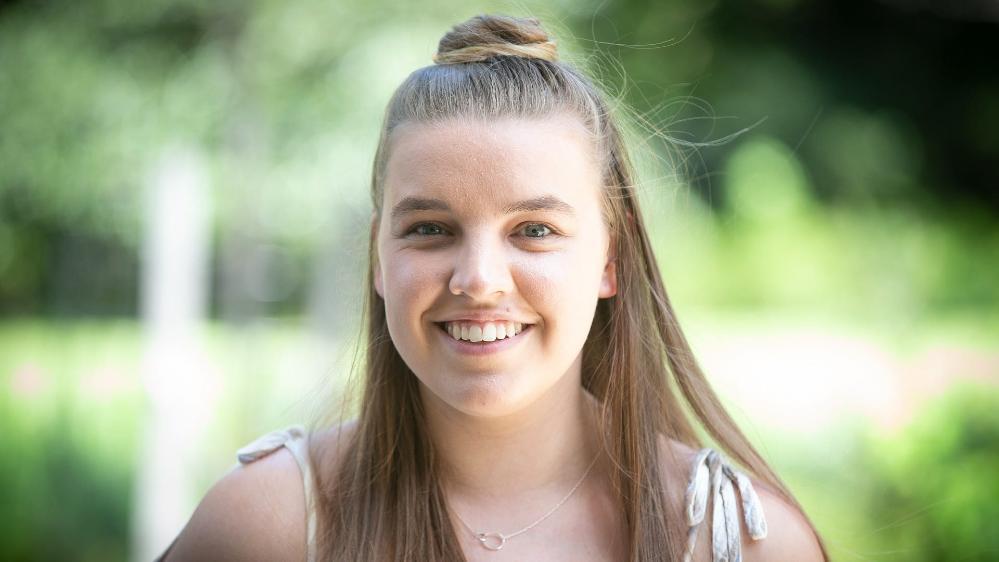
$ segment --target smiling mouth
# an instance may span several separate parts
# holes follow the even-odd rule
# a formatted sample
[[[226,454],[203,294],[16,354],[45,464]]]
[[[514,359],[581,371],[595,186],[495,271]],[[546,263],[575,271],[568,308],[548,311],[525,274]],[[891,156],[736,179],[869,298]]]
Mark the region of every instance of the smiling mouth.
[[[513,322],[488,322],[484,324],[463,322],[440,322],[435,324],[443,331],[449,335],[452,339],[468,343],[478,343],[482,344],[514,338],[529,329],[533,325]]]

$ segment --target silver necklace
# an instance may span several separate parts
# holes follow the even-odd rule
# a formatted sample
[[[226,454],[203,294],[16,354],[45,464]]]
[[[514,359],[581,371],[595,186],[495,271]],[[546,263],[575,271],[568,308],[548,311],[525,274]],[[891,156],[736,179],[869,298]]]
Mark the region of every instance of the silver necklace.
[[[563,505],[574,493],[582,483],[596,462],[599,457],[599,451],[580,479],[564,497],[552,508],[542,516],[529,525],[515,532],[509,534],[505,534],[498,532],[476,532],[456,511],[452,510],[459,520],[480,544],[485,548],[492,551],[498,551],[502,549],[506,541],[523,533],[531,529],[549,517]]]

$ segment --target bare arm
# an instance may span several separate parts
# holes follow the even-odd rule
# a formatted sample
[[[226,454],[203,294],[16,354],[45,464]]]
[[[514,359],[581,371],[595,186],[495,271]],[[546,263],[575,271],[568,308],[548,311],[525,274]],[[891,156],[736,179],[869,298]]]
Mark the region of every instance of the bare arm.
[[[246,465],[238,466],[224,476],[207,492],[186,526],[175,540],[163,559],[168,562],[203,561],[249,561],[304,560],[306,543],[305,504],[301,473],[293,456],[287,449],[281,448],[268,456]]]

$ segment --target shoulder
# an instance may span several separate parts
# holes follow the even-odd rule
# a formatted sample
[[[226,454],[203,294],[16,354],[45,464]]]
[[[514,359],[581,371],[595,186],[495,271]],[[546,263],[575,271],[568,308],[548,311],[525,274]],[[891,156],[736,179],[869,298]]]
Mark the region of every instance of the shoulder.
[[[190,520],[177,538],[165,559],[169,561],[226,560],[261,561],[283,559],[304,559],[306,542],[305,501],[302,479],[296,460],[288,449],[282,447],[267,456],[232,469],[210,488],[196,509]]]
[[[732,485],[732,491],[738,498],[737,504],[742,558],[745,562],[772,561],[821,562],[825,560],[812,526],[798,508],[789,503],[756,479],[740,475],[744,482],[752,484],[746,491],[757,496],[763,520],[765,538],[752,540],[744,510],[746,503],[739,485]],[[695,466],[704,459],[701,454],[703,450],[660,436],[660,457],[669,496],[674,505],[686,514],[691,500],[689,493],[695,493],[693,482],[696,477]],[[708,560],[712,558],[711,552],[712,532],[702,528],[692,555],[692,560]],[[701,524],[711,526],[713,518],[710,510]],[[712,501],[709,509],[715,509]]]
[[[256,449],[253,444],[239,451],[255,449],[256,453],[242,458],[242,462],[220,478],[207,492],[163,559],[167,561],[228,560],[305,560],[307,551],[307,509],[303,473],[294,454],[277,439],[272,443],[265,443],[279,431],[262,437],[255,444],[265,442]],[[354,421],[310,434],[309,441],[320,452],[318,466],[324,467],[340,454],[346,435],[353,433]],[[302,449],[311,449],[303,439]]]
[[[750,539],[743,523],[742,531],[743,559],[747,562],[768,561],[782,561],[821,562],[825,560],[813,529],[801,511],[761,484],[754,481],[754,486],[766,518],[768,529],[766,539],[755,541]]]

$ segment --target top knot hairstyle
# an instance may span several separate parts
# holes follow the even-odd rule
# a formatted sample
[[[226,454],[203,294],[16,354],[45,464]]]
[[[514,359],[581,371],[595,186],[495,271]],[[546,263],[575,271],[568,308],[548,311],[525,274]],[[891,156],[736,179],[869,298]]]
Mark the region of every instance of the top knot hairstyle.
[[[558,60],[557,44],[552,41],[537,19],[517,18],[505,16],[477,16],[456,26],[442,38],[433,59],[436,64],[457,64],[485,61],[498,56],[513,56],[538,59],[554,62]]]
[[[591,134],[609,177],[614,162],[607,158],[618,153],[623,158],[625,152],[606,145],[620,142],[619,132],[609,118],[610,112],[602,92],[592,81],[570,65],[560,60],[556,44],[537,19],[495,15],[479,15],[455,26],[443,36],[433,57],[435,64],[417,69],[399,86],[388,105],[373,171],[372,200],[376,213],[380,213],[383,193],[382,185],[387,143],[396,127],[405,122],[426,123],[450,119],[538,118],[563,113],[577,116]]]
[[[396,128],[405,123],[427,124],[451,120],[538,119],[565,114],[576,117],[589,132],[602,167],[604,216],[616,245],[618,294],[599,301],[582,357],[582,386],[600,402],[600,439],[613,468],[612,478],[628,533],[626,538],[630,562],[682,560],[688,527],[680,501],[671,500],[666,490],[684,490],[687,469],[664,444],[670,439],[698,449],[703,444],[691,421],[702,427],[717,445],[767,487],[795,506],[795,500],[726,412],[705,378],[678,323],[662,281],[636,195],[633,171],[620,133],[602,91],[577,69],[559,59],[555,43],[537,20],[482,14],[456,26],[441,39],[433,64],[413,71],[396,90],[387,106],[373,166],[371,196],[376,221],[381,220],[386,166]],[[360,368],[363,384],[356,424],[337,445],[312,441],[313,472],[317,481],[318,547],[321,560],[379,562],[383,561],[450,562],[465,560],[441,485],[439,460],[425,424],[417,380],[395,348],[388,329],[384,302],[374,289],[377,244],[372,229],[364,312],[365,332],[357,348],[365,354]],[[663,469],[684,466],[677,474]]]

